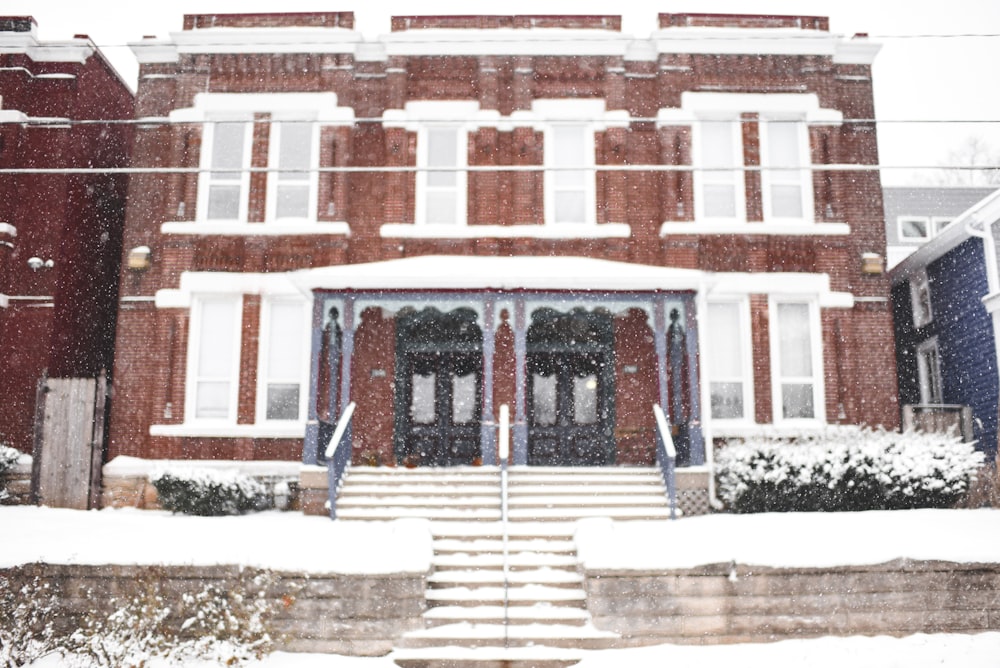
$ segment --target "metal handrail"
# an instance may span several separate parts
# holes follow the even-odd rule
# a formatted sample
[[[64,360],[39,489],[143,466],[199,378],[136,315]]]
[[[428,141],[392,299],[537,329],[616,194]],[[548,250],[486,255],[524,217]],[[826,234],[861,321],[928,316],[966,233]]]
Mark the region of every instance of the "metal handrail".
[[[351,429],[351,422],[356,405],[352,401],[343,411],[325,451],[328,476],[328,499],[329,511],[331,519],[336,519],[336,498],[343,481],[346,469],[352,460],[353,448]]]
[[[508,631],[509,627],[509,566],[508,495],[508,460],[509,454],[510,416],[509,405],[504,404],[499,407],[498,430],[498,454],[500,467],[501,487],[501,519],[502,541],[503,589],[503,610],[504,644],[505,649],[509,647]]]
[[[656,425],[656,462],[660,469],[666,487],[670,510],[670,516],[671,520],[676,520],[676,449],[670,432],[669,425],[663,410],[658,404],[654,404],[653,409]]]

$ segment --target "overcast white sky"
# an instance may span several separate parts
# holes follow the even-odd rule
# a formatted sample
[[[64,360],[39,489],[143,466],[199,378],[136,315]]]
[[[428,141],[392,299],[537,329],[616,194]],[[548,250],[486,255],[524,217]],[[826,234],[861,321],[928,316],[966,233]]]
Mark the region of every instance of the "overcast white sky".
[[[145,2],[62,0],[2,0],[0,14],[35,16],[41,40],[56,40],[86,33],[100,46],[134,89],[137,69],[133,55],[125,44],[149,35],[164,37],[181,29],[184,13],[295,11],[355,11],[356,27],[371,39],[389,31],[391,15],[500,13],[507,14],[622,14],[623,32],[642,39],[655,29],[657,12],[701,12],[820,15],[831,17],[831,32],[847,35],[865,31],[884,46],[874,65],[876,112],[881,121],[954,121],[949,123],[881,123],[879,129],[881,161],[884,166],[938,165],[946,161],[949,149],[968,135],[979,135],[1000,152],[1000,88],[995,81],[1000,56],[1000,0],[990,0],[790,0],[505,0],[501,3],[446,0],[366,0],[362,2],[323,0],[172,0]],[[883,170],[884,183],[903,184],[920,177],[914,171]],[[967,121],[995,121],[988,124]]]

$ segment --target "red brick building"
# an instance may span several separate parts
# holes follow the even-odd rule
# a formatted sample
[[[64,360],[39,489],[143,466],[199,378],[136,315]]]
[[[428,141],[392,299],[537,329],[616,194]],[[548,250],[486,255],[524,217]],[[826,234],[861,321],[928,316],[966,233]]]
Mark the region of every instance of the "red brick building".
[[[186,16],[183,32],[133,45],[141,66],[133,166],[170,168],[132,177],[124,248],[150,249],[149,267],[123,269],[110,455],[168,458],[297,459],[315,463],[323,426],[353,400],[355,463],[457,464],[496,461],[496,409],[511,406],[514,463],[601,464],[652,462],[655,402],[667,409],[684,464],[697,468],[710,460],[712,439],[769,430],[815,429],[833,423],[897,425],[898,413],[886,279],[862,263],[886,252],[877,155],[870,65],[879,48],[864,38],[832,35],[826,18],[660,14],[658,28],[645,40],[623,34],[616,16],[395,17],[391,33],[373,42],[355,32],[352,13]]]
[[[133,118],[133,93],[87,36],[57,42],[39,42],[32,17],[0,17],[0,356],[4,370],[0,374],[0,437],[24,452],[32,451],[32,429],[38,380],[45,372],[50,377],[95,377],[112,366],[118,278],[127,178],[126,174],[103,172],[103,168],[126,168],[131,126],[112,122]]]

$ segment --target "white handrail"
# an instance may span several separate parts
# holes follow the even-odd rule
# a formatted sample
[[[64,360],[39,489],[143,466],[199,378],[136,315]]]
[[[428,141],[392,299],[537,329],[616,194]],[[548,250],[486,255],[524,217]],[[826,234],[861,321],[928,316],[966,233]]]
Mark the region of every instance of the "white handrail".
[[[654,404],[653,409],[657,427],[663,440],[667,455],[672,458],[676,458],[677,455],[676,450],[665,415],[662,409],[658,404]]]
[[[499,461],[502,467],[508,461],[509,455],[509,445],[510,415],[509,406],[503,403],[499,408],[499,426],[498,453]]]
[[[339,419],[333,435],[330,440],[325,451],[325,457],[328,459],[332,458],[337,448],[350,421],[356,406],[355,402],[350,402]]]

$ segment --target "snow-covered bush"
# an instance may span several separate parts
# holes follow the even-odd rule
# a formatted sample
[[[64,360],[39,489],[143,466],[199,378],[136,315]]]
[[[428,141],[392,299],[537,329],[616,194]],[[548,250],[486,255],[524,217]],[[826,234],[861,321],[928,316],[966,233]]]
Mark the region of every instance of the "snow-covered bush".
[[[233,470],[187,469],[175,471],[164,471],[152,476],[151,481],[157,491],[160,504],[164,509],[187,514],[205,516],[231,515],[266,509],[273,504],[264,486],[252,478]]]
[[[983,461],[983,455],[955,436],[913,432],[900,433],[840,426],[818,434],[779,438],[762,437],[730,442],[717,453],[715,461],[720,498],[731,511],[739,513],[800,511],[853,511],[878,509],[941,508],[954,506],[967,491]]]
[[[54,611],[58,608],[58,594],[47,585],[36,579],[19,587],[7,577],[0,576],[0,668],[19,668],[30,664],[35,660],[58,651],[60,643],[53,626]]]
[[[14,467],[19,458],[21,453],[17,450],[8,446],[0,441],[0,501],[3,501],[7,496],[4,477],[5,473]]]

